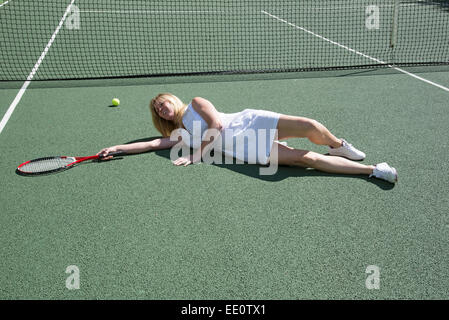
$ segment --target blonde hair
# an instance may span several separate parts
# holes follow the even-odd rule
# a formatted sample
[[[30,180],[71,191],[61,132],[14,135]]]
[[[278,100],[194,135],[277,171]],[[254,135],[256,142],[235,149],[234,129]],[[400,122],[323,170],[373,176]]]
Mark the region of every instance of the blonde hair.
[[[161,93],[152,99],[149,106],[152,117],[153,124],[160,133],[165,137],[170,136],[171,132],[176,129],[182,127],[182,117],[187,106],[177,97],[172,94],[168,93]],[[167,100],[173,105],[174,109],[174,118],[172,121],[161,118],[155,109],[155,104],[163,102]]]

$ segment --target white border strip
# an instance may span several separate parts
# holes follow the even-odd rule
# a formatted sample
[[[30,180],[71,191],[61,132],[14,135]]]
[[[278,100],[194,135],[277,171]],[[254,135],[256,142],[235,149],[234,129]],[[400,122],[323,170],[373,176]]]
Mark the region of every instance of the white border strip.
[[[54,41],[58,33],[62,27],[65,20],[75,0],[72,0],[68,6],[62,18],[59,23],[58,27],[57,27],[44,50],[29,75],[19,91],[19,92],[10,106],[3,117],[0,123],[0,133],[2,132],[7,123],[26,90],[29,85],[31,81],[45,57],[47,53]]]
[[[225,14],[230,12],[224,11],[163,11],[141,10],[102,10],[88,9],[86,10],[81,10],[78,12],[83,13],[95,13],[116,14]]]
[[[376,62],[380,64],[384,64],[398,71],[425,82],[432,85],[449,92],[449,88],[443,86],[428,80],[406,71],[400,68],[390,65],[383,61],[370,56],[346,46],[315,33],[302,27],[296,25],[278,17],[267,12],[262,10],[262,13],[271,17],[290,26],[308,33],[323,40],[339,47],[366,58]]]
[[[104,10],[92,8],[92,9],[89,8],[84,10],[80,10],[80,13],[94,13],[117,14],[235,14],[242,13],[242,10],[237,10],[217,11],[213,11],[183,10],[170,11],[142,10]],[[335,11],[338,10],[357,9],[361,9],[360,5],[339,5],[337,6],[322,6],[318,7],[308,8],[308,10],[331,10]],[[440,3],[427,1],[418,1],[418,3],[407,3],[401,4],[401,6],[420,6],[419,2],[424,2],[432,4],[445,5]],[[384,8],[394,7],[394,4],[387,4],[383,5],[379,5],[379,7]]]
[[[2,7],[8,3],[9,1],[9,0],[5,2],[1,4],[0,3],[0,7]]]

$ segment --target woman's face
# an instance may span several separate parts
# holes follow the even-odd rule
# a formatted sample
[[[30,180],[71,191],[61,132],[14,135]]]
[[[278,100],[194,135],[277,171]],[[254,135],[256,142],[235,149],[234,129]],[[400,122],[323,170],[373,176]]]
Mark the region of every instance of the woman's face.
[[[162,100],[160,101],[156,101],[155,105],[154,106],[156,113],[162,118],[166,120],[170,121],[174,120],[175,114],[175,112],[173,104],[168,100]]]

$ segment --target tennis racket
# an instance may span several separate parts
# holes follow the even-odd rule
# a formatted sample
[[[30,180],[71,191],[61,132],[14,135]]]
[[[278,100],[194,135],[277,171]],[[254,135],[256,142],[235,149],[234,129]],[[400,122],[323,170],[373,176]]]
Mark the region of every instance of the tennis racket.
[[[110,156],[119,156],[127,154],[121,150],[116,152],[111,152],[106,156],[101,156],[97,155],[84,157],[56,156],[39,158],[33,160],[27,161],[18,166],[16,172],[22,175],[40,175],[54,173],[61,171],[66,170],[80,163],[91,160],[98,160]]]

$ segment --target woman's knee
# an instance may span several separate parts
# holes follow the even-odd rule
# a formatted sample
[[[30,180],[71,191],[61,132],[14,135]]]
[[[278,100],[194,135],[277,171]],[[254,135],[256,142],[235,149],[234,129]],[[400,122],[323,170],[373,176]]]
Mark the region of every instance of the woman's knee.
[[[303,155],[301,161],[305,163],[308,167],[313,167],[315,163],[316,163],[319,157],[319,154],[316,153],[311,151],[309,151]]]
[[[320,131],[320,130],[323,126],[319,121],[312,119],[310,121],[310,126],[311,126],[313,131]]]
[[[320,155],[314,152],[306,150],[297,149],[287,146],[282,145],[277,143],[273,146],[273,151],[278,151],[275,153],[272,152],[272,156],[277,156],[278,164],[283,165],[290,165],[298,166],[309,167],[314,165],[318,159]]]
[[[321,125],[319,122],[313,119],[306,118],[302,123],[301,125],[302,125],[306,133],[306,136],[312,135],[314,133],[318,130]]]
[[[304,167],[313,167],[316,162],[318,159],[318,154],[314,152],[310,151],[302,151],[297,150],[300,152],[296,152],[296,154],[294,158],[294,165],[296,165]]]

